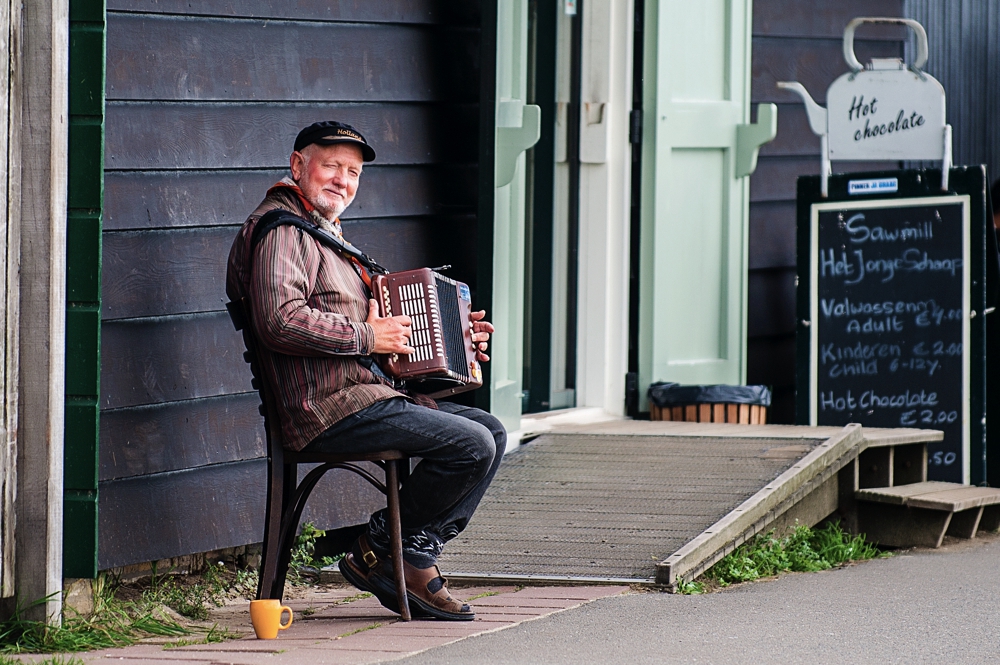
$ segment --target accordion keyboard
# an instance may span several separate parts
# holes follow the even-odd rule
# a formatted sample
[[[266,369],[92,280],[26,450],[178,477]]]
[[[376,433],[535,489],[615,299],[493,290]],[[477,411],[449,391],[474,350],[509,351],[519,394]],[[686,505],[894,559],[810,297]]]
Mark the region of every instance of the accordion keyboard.
[[[414,348],[414,352],[410,357],[410,361],[419,362],[434,359],[436,349],[438,358],[444,356],[444,348],[439,335],[435,333],[439,326],[430,324],[429,316],[437,322],[437,306],[436,289],[430,289],[425,299],[425,288],[424,283],[417,283],[401,285],[399,290],[400,306],[401,313],[411,318],[411,335],[410,346]],[[426,306],[430,303],[430,313]]]

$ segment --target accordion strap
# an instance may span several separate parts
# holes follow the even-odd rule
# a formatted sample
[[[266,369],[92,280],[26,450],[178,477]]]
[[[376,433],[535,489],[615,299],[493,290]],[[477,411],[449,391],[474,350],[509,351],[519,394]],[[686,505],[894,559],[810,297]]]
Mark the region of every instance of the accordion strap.
[[[388,274],[389,271],[363,252],[336,237],[331,233],[312,224],[303,218],[286,210],[277,208],[263,215],[258,222],[251,237],[251,258],[256,247],[266,234],[279,226],[288,225],[294,226],[309,234],[322,244],[355,261],[371,274]]]
[[[327,231],[312,224],[303,218],[286,210],[277,208],[261,216],[251,236],[250,249],[250,259],[252,263],[255,249],[267,233],[282,225],[292,225],[313,237],[322,244],[330,248],[356,263],[360,269],[372,274],[388,274],[389,271],[374,260],[356,248],[346,243]],[[392,386],[396,385],[393,379],[385,375],[371,356],[359,356],[357,360],[363,366],[388,381]]]

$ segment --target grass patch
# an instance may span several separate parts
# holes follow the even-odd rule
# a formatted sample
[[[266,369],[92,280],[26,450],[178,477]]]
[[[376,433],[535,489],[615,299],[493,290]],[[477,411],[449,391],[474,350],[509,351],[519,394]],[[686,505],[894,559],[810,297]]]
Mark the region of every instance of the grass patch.
[[[360,600],[372,597],[373,594],[366,592],[360,592],[360,593],[350,596],[338,601],[338,604],[348,604]]]
[[[241,635],[231,632],[224,628],[219,628],[216,624],[202,639],[183,639],[168,643],[163,645],[163,649],[168,649],[186,646],[219,643],[232,639],[238,639]]]
[[[189,628],[182,626],[165,614],[160,607],[151,604],[123,601],[115,597],[114,590],[103,576],[94,583],[94,612],[88,616],[82,616],[70,609],[64,610],[62,626],[48,626],[42,622],[23,619],[23,613],[29,607],[45,601],[38,601],[27,606],[19,605],[10,619],[0,623],[0,653],[77,652],[131,645],[144,638],[154,636],[184,636],[192,632]]]
[[[380,627],[384,625],[384,624],[380,622],[376,622],[367,626],[359,628],[337,636],[335,639],[341,639],[348,636],[375,629]]]
[[[684,595],[696,595],[704,593],[707,591],[707,587],[704,582],[694,580],[690,581],[687,581],[682,578],[678,580],[677,592]]]
[[[181,638],[180,643],[210,643],[239,637],[215,626],[208,630],[179,622],[177,615],[191,619],[207,619],[209,606],[222,606],[227,599],[240,596],[254,598],[256,590],[256,572],[228,571],[222,564],[208,567],[202,575],[183,579],[177,576],[154,574],[151,580],[142,584],[124,586],[103,574],[95,580],[93,589],[94,611],[86,617],[64,606],[62,626],[53,626],[23,618],[26,609],[43,601],[17,607],[12,617],[0,623],[0,654],[27,653],[70,653],[134,645],[144,639],[154,637]]]
[[[84,661],[75,657],[64,658],[63,656],[58,655],[42,660],[36,661],[31,665],[85,665]],[[24,665],[23,661],[18,660],[4,655],[0,655],[0,665]]]
[[[11,618],[0,624],[0,665],[16,662],[2,654],[35,653],[69,653],[128,646],[150,637],[181,638],[164,648],[217,642],[240,637],[216,626],[209,629],[180,623],[177,616],[198,621],[207,620],[213,607],[221,607],[231,600],[242,598],[249,601],[256,597],[258,574],[252,570],[232,570],[221,562],[208,566],[200,575],[163,574],[154,567],[150,580],[124,585],[102,574],[94,583],[94,612],[84,617],[69,608],[64,608],[62,626],[51,626],[24,618],[25,610],[45,600],[18,606]],[[291,585],[304,585],[318,582],[319,568],[336,563],[337,557],[315,558],[316,541],[326,533],[307,522],[296,540],[287,578]],[[42,662],[53,665],[76,665],[80,659],[61,660],[57,657]],[[350,602],[371,594],[360,594],[341,602]]]
[[[685,594],[699,594],[709,590],[709,586],[725,587],[734,584],[776,575],[783,572],[812,572],[824,570],[849,562],[890,556],[866,541],[863,535],[855,536],[843,530],[837,522],[829,522],[819,528],[811,528],[803,525],[793,528],[783,537],[777,537],[773,531],[758,536],[737,548],[718,562],[704,574],[705,581],[681,581],[678,585],[678,592]]]
[[[500,594],[500,592],[494,591],[488,591],[475,595],[467,599],[466,602],[475,600],[486,597],[496,596]]]
[[[163,604],[188,619],[203,621],[208,619],[211,607],[222,607],[229,598],[240,597],[251,599],[255,597],[257,572],[239,571],[231,574],[221,562],[214,565],[208,565],[200,577],[183,578],[173,575],[158,575],[154,567],[154,573],[147,587],[143,588],[139,602],[150,605]]]

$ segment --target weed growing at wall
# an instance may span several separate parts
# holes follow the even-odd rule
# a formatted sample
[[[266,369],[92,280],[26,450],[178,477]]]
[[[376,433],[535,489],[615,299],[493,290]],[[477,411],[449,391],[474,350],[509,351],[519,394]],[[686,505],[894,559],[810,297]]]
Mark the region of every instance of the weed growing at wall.
[[[773,531],[758,536],[737,548],[718,562],[704,574],[703,581],[681,581],[678,585],[678,592],[688,594],[704,593],[711,586],[723,587],[738,583],[776,575],[783,572],[812,572],[824,570],[852,561],[865,560],[888,555],[866,541],[863,535],[855,536],[843,530],[837,522],[830,522],[821,527],[814,529],[804,525],[796,527],[782,537],[777,537]]]
[[[235,599],[253,600],[256,595],[259,574],[254,570],[232,570],[220,562],[207,566],[200,575],[161,574],[154,566],[150,580],[137,584],[121,585],[102,574],[94,583],[94,611],[85,617],[65,607],[62,626],[55,627],[23,618],[25,606],[20,606],[11,618],[0,623],[0,665],[16,662],[2,654],[78,652],[131,645],[150,637],[178,638],[165,648],[195,644],[211,643],[239,637],[215,626],[209,628],[182,624],[181,619],[207,621],[213,607],[220,607]],[[319,568],[332,565],[337,558],[325,557],[315,558],[316,541],[326,533],[307,522],[296,540],[288,572],[288,583],[301,586],[318,581]],[[37,662],[46,665],[83,665],[78,659],[55,658]]]
[[[299,586],[317,582],[319,577],[319,569],[334,564],[340,557],[333,557],[325,556],[318,559],[315,558],[316,540],[327,535],[325,531],[316,528],[312,522],[303,524],[292,551],[287,578],[288,582],[294,586]]]
[[[23,614],[27,606],[19,606],[10,619],[0,623],[0,652],[11,653],[36,652],[76,652],[130,645],[145,637],[160,636],[168,637],[189,635],[192,631],[173,620],[157,606],[121,600],[115,597],[113,586],[102,575],[94,584],[94,611],[87,617],[66,608],[61,626],[47,626],[43,622],[24,620]]]

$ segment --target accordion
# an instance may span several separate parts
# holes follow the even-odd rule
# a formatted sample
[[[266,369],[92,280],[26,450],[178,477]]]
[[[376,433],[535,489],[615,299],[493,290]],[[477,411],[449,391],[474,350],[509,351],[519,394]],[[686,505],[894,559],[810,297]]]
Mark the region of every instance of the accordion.
[[[379,357],[379,365],[389,377],[405,381],[409,389],[433,397],[443,397],[482,387],[482,371],[475,355],[470,317],[471,297],[468,285],[448,278],[427,268],[414,270],[373,276],[372,287],[382,317],[406,315],[411,318],[411,346],[415,351],[410,355],[386,354]]]

